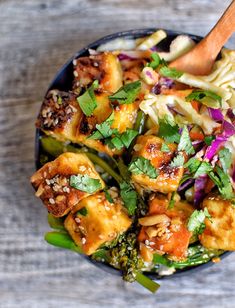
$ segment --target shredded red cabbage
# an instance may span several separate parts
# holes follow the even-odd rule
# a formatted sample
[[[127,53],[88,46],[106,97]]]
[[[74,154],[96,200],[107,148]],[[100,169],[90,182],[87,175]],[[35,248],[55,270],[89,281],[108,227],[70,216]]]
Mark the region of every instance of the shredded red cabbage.
[[[207,175],[204,175],[199,177],[195,180],[194,189],[194,202],[195,206],[199,206],[203,199],[204,199],[205,193],[205,187],[208,180],[208,179]]]
[[[191,178],[187,180],[181,184],[178,188],[178,192],[184,191],[185,190],[191,186],[194,182],[194,179]]]
[[[227,115],[234,124],[235,121],[235,112],[234,114],[233,109],[229,108],[227,112]]]
[[[151,92],[155,94],[160,94],[162,91],[162,89],[171,89],[173,87],[174,83],[174,81],[172,79],[164,77],[161,77],[158,82],[158,83],[155,84],[152,89]]]
[[[217,138],[213,140],[210,146],[207,147],[206,152],[204,158],[209,160],[210,161],[214,156],[223,144],[227,141],[227,137],[220,135],[216,137]]]
[[[234,167],[232,175],[232,179],[234,183],[235,181],[235,165]]]
[[[123,53],[119,53],[121,54],[118,54],[118,58],[120,61],[127,60],[131,60],[129,61],[133,60],[136,60],[136,58],[135,58]]]
[[[216,109],[208,107],[208,111],[211,118],[216,121],[223,121],[224,119],[224,117],[220,109]]]
[[[229,121],[224,120],[223,123],[223,131],[222,135],[228,138],[234,135],[235,133],[235,126],[231,123],[227,122]]]

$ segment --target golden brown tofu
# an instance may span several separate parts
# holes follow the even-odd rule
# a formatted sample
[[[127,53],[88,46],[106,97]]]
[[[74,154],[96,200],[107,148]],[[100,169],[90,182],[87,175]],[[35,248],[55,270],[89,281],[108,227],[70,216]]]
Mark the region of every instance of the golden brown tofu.
[[[104,152],[111,156],[115,154],[120,154],[120,151],[115,149],[111,149],[100,140],[87,139],[96,129],[96,124],[100,124],[108,118],[112,112],[112,108],[109,101],[107,94],[102,93],[96,94],[97,107],[95,109],[92,116],[86,116],[81,110],[77,101],[76,95],[56,90],[52,90],[47,95],[42,105],[36,124],[36,126],[44,131],[48,135],[50,135],[61,141],[71,141],[74,143],[78,143],[83,144],[100,152]],[[132,128],[134,124],[138,109],[138,104],[135,103],[126,105],[116,106],[114,110],[114,121],[111,128],[117,128],[119,132],[123,132],[128,128]]]
[[[73,60],[74,66],[74,74],[75,78],[73,87],[75,91],[79,92],[82,88],[86,88],[91,85],[94,80],[99,80],[99,88],[103,93],[103,91],[107,92],[112,93],[116,92],[122,85],[122,71],[120,63],[116,56],[109,52],[103,52],[105,53],[100,53],[96,55],[91,55],[88,57],[83,57]]]
[[[126,231],[130,226],[132,222],[124,210],[120,200],[118,197],[112,204],[106,199],[104,193],[98,193],[88,197],[79,202],[79,203],[67,217],[65,221],[65,227],[77,245],[81,246],[85,254],[90,255],[96,251],[100,246],[115,239],[120,234]]]
[[[162,152],[161,150],[162,144],[165,142],[161,138],[151,135],[144,135],[138,137],[134,149],[133,157],[143,157],[149,160],[154,167],[159,170],[159,174],[156,179],[150,179],[147,175],[139,174],[132,174],[132,178],[133,182],[147,190],[165,193],[176,191],[183,174],[183,167],[170,167],[169,165],[173,157],[174,157],[177,146],[174,144],[168,144],[170,151],[168,152]]]
[[[90,195],[90,194],[84,191],[71,187],[69,179],[71,175],[87,175],[91,178],[100,180],[100,186],[99,190],[103,189],[105,185],[103,181],[95,169],[92,163],[85,154],[64,153],[53,161],[46,164],[31,177],[31,183],[36,190],[36,196],[42,200],[50,213],[57,217],[65,216],[81,199]]]
[[[235,250],[235,208],[230,201],[224,200],[219,196],[215,195],[211,195],[206,198],[203,202],[203,208],[207,208],[211,216],[211,221],[206,217],[205,223],[206,227],[203,233],[199,237],[201,243],[204,247],[208,248],[228,250]]]
[[[140,240],[141,254],[146,261],[151,261],[146,259],[156,252],[160,254],[168,254],[170,258],[179,261],[185,259],[187,256],[187,250],[192,233],[188,231],[187,224],[188,219],[194,210],[192,206],[186,202],[176,201],[172,209],[168,209],[169,201],[166,197],[159,196],[150,198],[149,207],[149,213],[143,218],[139,219],[139,222],[142,226],[138,238],[139,242]]]

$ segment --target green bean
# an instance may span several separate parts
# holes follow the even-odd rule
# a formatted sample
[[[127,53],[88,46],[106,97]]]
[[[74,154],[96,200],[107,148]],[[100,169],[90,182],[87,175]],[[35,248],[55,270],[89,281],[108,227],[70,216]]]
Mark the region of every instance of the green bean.
[[[71,250],[79,253],[83,253],[81,247],[77,246],[73,241],[72,239],[68,234],[55,231],[53,231],[45,234],[44,239],[50,244],[54,246]]]
[[[142,134],[144,130],[146,117],[145,113],[141,110],[139,110],[137,116],[134,126],[134,130],[138,131],[139,134]]]
[[[154,293],[159,289],[160,285],[156,282],[152,280],[143,274],[139,272],[137,272],[136,275],[136,281],[151,292]]]
[[[65,231],[64,224],[64,222],[62,218],[58,218],[53,216],[52,214],[48,213],[48,221],[49,225],[52,229],[61,230]]]

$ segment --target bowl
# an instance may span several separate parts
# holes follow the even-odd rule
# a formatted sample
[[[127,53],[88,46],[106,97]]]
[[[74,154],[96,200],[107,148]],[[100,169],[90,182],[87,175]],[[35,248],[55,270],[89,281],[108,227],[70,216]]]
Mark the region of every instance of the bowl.
[[[156,28],[148,28],[144,29],[138,29],[126,31],[119,32],[112,34],[108,35],[97,40],[74,54],[72,58],[67,61],[58,72],[53,80],[50,85],[46,93],[52,89],[58,89],[62,91],[67,91],[72,88],[73,72],[73,59],[83,56],[89,55],[89,49],[95,49],[102,44],[103,44],[118,38],[131,38],[135,39],[147,36],[151,34],[157,30]],[[144,273],[153,279],[171,278],[193,273],[192,272],[205,269],[215,264],[211,261],[207,262],[207,263],[184,269],[178,270],[173,274],[168,276],[161,276],[156,273]],[[171,41],[179,35],[187,35],[196,42],[198,42],[203,38],[196,35],[169,30],[164,30],[167,34],[166,38],[158,44],[159,48],[164,51],[168,51]],[[35,161],[36,169],[40,169],[40,154],[42,153],[42,149],[40,143],[40,137],[43,133],[38,129],[36,129],[35,146]],[[93,264],[109,273],[117,275],[121,275],[121,272],[110,265],[106,264],[93,260],[89,256],[81,255],[86,259]],[[219,257],[223,258],[232,253],[230,252],[225,252]]]

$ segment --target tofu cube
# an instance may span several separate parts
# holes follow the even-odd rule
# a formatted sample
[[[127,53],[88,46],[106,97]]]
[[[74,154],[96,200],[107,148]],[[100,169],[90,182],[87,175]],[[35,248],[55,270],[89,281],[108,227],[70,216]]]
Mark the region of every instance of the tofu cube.
[[[81,89],[86,88],[91,85],[94,80],[99,80],[99,87],[101,91],[105,91],[111,93],[116,92],[122,85],[122,71],[120,63],[118,59],[115,55],[110,52],[104,52],[95,55],[91,55],[87,57],[81,57],[73,61],[74,65],[74,84],[73,86],[74,90],[80,92]]]
[[[136,145],[134,146],[134,150],[133,157],[143,157],[149,160],[154,167],[160,172],[156,179],[150,179],[147,175],[141,174],[132,174],[132,179],[136,186],[140,186],[144,189],[151,191],[166,193],[172,192],[177,190],[180,181],[182,177],[184,171],[183,167],[170,167],[170,163],[175,154],[177,147],[175,144],[168,144],[170,152],[162,152],[161,149],[163,143],[165,142],[160,138],[153,135],[142,135],[137,138]]]
[[[56,217],[60,217],[65,215],[82,199],[90,195],[90,194],[84,191],[71,187],[69,179],[71,175],[87,175],[91,178],[99,180],[101,185],[99,190],[103,189],[105,185],[103,181],[95,169],[93,163],[89,160],[85,154],[66,153],[62,154],[52,162],[47,163],[34,174],[31,178],[31,183],[36,190],[36,196],[42,200],[49,212]]]
[[[207,208],[211,216],[211,221],[206,217],[205,222],[206,227],[203,233],[199,237],[201,244],[207,248],[229,250],[235,250],[235,208],[229,200],[224,200],[219,196],[215,195],[211,195],[206,198],[203,202],[203,208]]]
[[[65,227],[76,244],[82,247],[83,252],[88,255],[90,255],[96,251],[100,246],[115,239],[119,235],[127,230],[130,226],[132,222],[124,210],[121,203],[120,199],[114,200],[114,203],[110,203],[105,197],[105,193],[97,193],[97,194],[87,197],[80,201],[73,210],[67,217],[65,221]]]

